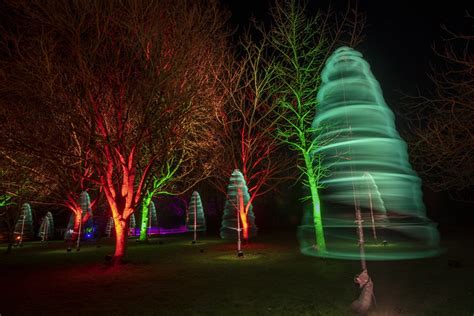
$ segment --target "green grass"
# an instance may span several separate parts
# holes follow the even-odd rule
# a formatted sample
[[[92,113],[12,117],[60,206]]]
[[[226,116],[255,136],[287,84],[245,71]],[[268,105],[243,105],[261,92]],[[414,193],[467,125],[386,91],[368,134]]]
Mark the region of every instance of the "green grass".
[[[104,256],[113,252],[112,242],[104,242],[99,249],[94,245],[84,245],[80,252],[66,253],[64,242],[55,242],[45,245],[35,242],[27,243],[22,249],[14,249],[11,255],[0,254],[0,277],[1,283],[0,312],[1,316],[14,315],[249,315],[351,315],[349,305],[359,295],[353,281],[353,276],[361,271],[357,261],[327,260],[300,255],[294,232],[259,236],[257,241],[244,247],[245,257],[237,258],[234,244],[210,237],[202,239],[199,244],[191,245],[189,236],[163,238],[164,243],[140,244],[130,240],[128,252],[129,264],[112,267],[103,265]],[[369,272],[374,282],[377,307],[371,311],[370,315],[472,315],[474,311],[474,271],[473,238],[466,240],[454,234],[443,242],[448,251],[439,257],[429,259],[368,263]],[[449,267],[447,262],[452,259],[460,260],[461,267]]]

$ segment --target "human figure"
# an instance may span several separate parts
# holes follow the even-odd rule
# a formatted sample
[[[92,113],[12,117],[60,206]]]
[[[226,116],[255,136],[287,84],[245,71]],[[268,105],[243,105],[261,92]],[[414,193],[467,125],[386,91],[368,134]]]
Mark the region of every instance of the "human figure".
[[[357,298],[351,305],[352,310],[359,314],[363,315],[367,313],[372,304],[372,299],[374,296],[373,287],[373,283],[365,268],[360,274],[355,276],[354,281],[357,285],[358,283],[361,290],[358,300]]]

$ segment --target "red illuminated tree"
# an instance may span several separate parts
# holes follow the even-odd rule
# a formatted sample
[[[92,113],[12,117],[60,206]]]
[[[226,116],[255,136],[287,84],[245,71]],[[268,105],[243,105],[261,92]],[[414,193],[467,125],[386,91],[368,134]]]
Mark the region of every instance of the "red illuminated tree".
[[[245,240],[249,239],[247,216],[255,199],[273,190],[277,185],[290,176],[291,159],[283,154],[276,138],[275,133],[279,118],[275,110],[276,105],[273,101],[274,73],[273,61],[265,54],[268,47],[266,40],[262,40],[258,43],[253,41],[250,35],[246,34],[240,44],[241,56],[233,60],[229,59],[226,80],[223,86],[226,94],[230,96],[226,107],[226,111],[222,118],[222,146],[221,159],[216,174],[216,183],[219,190],[225,192],[227,181],[233,170],[237,169],[241,171],[247,185],[249,194],[249,200],[245,207],[240,208],[240,217],[242,224],[242,233]]]
[[[114,262],[125,256],[129,216],[136,211],[143,198],[143,193],[153,189],[152,171],[167,170],[167,165],[176,164],[178,173],[185,172],[190,179],[200,169],[207,173],[213,160],[211,148],[216,119],[220,112],[224,97],[216,87],[220,75],[226,34],[223,30],[224,18],[216,2],[162,1],[43,2],[39,1],[12,4],[23,17],[24,28],[10,32],[12,38],[7,45],[13,47],[8,65],[12,70],[21,69],[26,71],[4,74],[8,82],[24,82],[24,87],[35,87],[34,104],[30,110],[41,113],[45,107],[66,122],[65,126],[85,151],[80,161],[92,171],[80,176],[97,184],[103,192],[114,219],[116,242]],[[25,107],[29,99],[18,89],[9,93],[21,97],[8,99],[13,103],[22,103]],[[72,166],[69,161],[62,165]],[[65,143],[72,138],[66,136]],[[186,189],[177,185],[176,189]]]
[[[28,180],[29,186],[35,194],[29,197],[28,203],[54,205],[65,207],[73,213],[75,218],[73,239],[75,239],[82,219],[83,225],[88,219],[89,214],[83,217],[78,199],[81,192],[93,188],[93,171],[88,160],[89,153],[88,144],[79,137],[74,128],[76,122],[68,120],[72,117],[66,112],[67,108],[61,109],[60,104],[52,103],[40,108],[32,107],[36,102],[43,102],[45,97],[41,86],[47,79],[36,84],[31,76],[35,76],[42,71],[42,65],[26,58],[18,60],[14,63],[10,60],[5,60],[5,69],[15,72],[15,76],[4,73],[5,84],[1,88],[7,97],[3,101],[4,105],[0,110],[1,120],[0,125],[5,132],[0,135],[0,157],[6,162],[3,164],[14,170],[14,174],[21,174]],[[96,207],[100,194],[93,194],[92,208]],[[22,95],[27,88],[32,89],[30,93]],[[14,57],[14,50],[8,51]],[[15,185],[21,185],[21,181]]]

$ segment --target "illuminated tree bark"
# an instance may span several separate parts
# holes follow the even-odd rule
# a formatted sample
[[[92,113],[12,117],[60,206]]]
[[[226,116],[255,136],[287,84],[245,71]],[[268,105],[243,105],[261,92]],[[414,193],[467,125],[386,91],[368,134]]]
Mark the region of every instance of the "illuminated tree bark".
[[[149,218],[149,206],[152,200],[153,195],[147,192],[147,193],[144,198],[141,207],[141,220],[140,233],[139,240],[144,241],[148,239],[148,232],[150,219]]]
[[[159,195],[168,194],[172,194],[165,190],[166,187],[178,179],[173,179],[181,164],[181,161],[175,164],[172,158],[164,167],[160,173],[161,177],[156,176],[154,175],[151,180],[153,185],[145,192],[141,208],[141,221],[139,241],[144,241],[148,239],[148,231],[150,219],[149,218],[149,207],[153,197]]]
[[[114,226],[115,230],[116,242],[114,256],[115,260],[122,259],[124,256],[126,252],[128,237],[128,222],[127,220],[119,219],[114,218]]]

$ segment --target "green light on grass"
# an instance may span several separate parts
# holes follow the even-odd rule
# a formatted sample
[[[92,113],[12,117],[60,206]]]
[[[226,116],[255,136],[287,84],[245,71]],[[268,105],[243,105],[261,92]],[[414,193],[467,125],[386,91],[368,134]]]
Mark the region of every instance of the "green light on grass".
[[[313,151],[313,155],[319,155],[325,175],[320,181],[321,186],[320,195],[324,212],[323,222],[326,245],[326,253],[319,251],[314,242],[315,228],[310,216],[305,216],[305,221],[299,230],[299,235],[302,252],[309,255],[350,259],[359,259],[358,240],[355,221],[355,207],[361,207],[366,247],[366,259],[390,260],[433,256],[439,253],[439,237],[435,224],[427,218],[422,198],[421,181],[409,163],[406,144],[400,137],[395,127],[393,113],[384,101],[381,89],[370,70],[369,64],[362,58],[362,54],[350,48],[341,47],[328,60],[322,74],[322,83],[318,95],[318,110],[312,128],[321,132],[317,137],[321,145]]]

